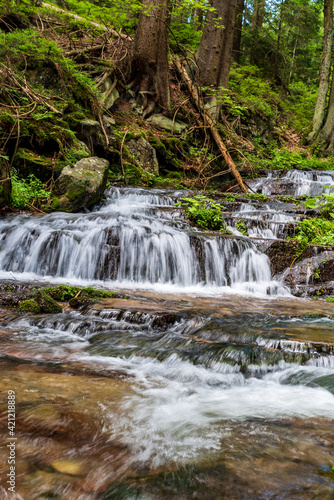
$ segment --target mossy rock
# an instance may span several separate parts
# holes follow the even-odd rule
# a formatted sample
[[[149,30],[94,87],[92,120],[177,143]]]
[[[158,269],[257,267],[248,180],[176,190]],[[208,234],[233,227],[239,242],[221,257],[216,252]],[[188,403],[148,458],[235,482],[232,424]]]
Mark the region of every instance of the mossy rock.
[[[52,158],[49,158],[38,154],[28,149],[20,148],[17,153],[15,157],[13,165],[19,176],[25,178],[32,174],[42,181],[47,182],[51,177],[53,173],[59,174],[64,166],[64,164],[58,162],[54,163]]]
[[[39,304],[33,299],[28,299],[20,302],[19,307],[19,311],[21,312],[37,314],[41,312],[41,308]]]
[[[62,173],[55,183],[52,193],[54,200],[59,197],[59,209],[68,212],[74,212],[97,203],[100,199],[106,186],[109,166],[109,161],[95,157],[90,157],[79,161],[73,166],[69,165],[63,169]]]
[[[39,306],[42,313],[54,314],[61,313],[62,311],[62,307],[52,298],[43,291],[40,290],[35,293],[35,300]]]
[[[86,288],[81,290],[80,294],[76,296],[69,301],[69,305],[75,309],[82,308],[100,301],[103,298],[117,298],[118,294],[112,291],[108,292],[101,290],[96,290],[91,287]]]
[[[49,287],[43,288],[43,292],[56,301],[60,301],[63,302],[68,301],[73,298],[80,292],[81,288],[76,286],[62,285],[57,285],[59,286]]]

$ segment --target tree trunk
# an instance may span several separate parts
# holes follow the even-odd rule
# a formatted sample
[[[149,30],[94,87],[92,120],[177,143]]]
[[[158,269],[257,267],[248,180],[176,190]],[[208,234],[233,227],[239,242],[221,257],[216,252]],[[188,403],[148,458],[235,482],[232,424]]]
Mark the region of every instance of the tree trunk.
[[[266,0],[254,0],[254,5],[252,18],[251,27],[251,31],[253,31],[257,29],[261,29],[263,24],[265,9],[266,4]]]
[[[196,31],[198,31],[202,30],[203,24],[203,17],[204,19],[203,10],[200,8],[196,8],[195,20],[196,22]]]
[[[225,89],[228,85],[229,74],[231,62],[234,30],[236,13],[236,0],[211,0],[210,4],[217,10],[213,12],[208,12],[206,23],[203,31],[203,35],[197,52],[198,82],[201,87],[209,87],[207,106],[211,115],[214,120],[218,120],[221,107],[221,99]]]
[[[10,170],[7,161],[0,157],[0,208],[10,206],[11,202],[11,187]]]
[[[143,11],[140,15],[135,37],[133,63],[134,74],[138,95],[138,101],[142,101],[142,110],[143,116],[148,115],[148,110],[152,111],[154,105],[159,105],[164,113],[170,112],[170,93],[167,40],[169,19],[168,10],[168,0],[143,0]]]
[[[233,44],[232,55],[235,62],[239,63],[240,59],[241,51],[241,40],[243,20],[243,15],[245,4],[245,0],[237,0],[236,11],[236,18],[234,31],[233,38]]]
[[[285,0],[282,0],[280,8],[279,17],[279,22],[277,38],[274,67],[273,74],[273,80],[275,81],[277,76],[278,64],[278,58],[280,46],[281,33],[282,29],[283,8],[283,5]]]
[[[333,37],[333,0],[324,0],[324,32],[323,47],[322,62],[320,72],[319,85],[317,99],[314,113],[312,130],[308,136],[307,141],[308,143],[312,143],[316,138],[323,124],[325,113],[327,95],[328,93],[331,63],[331,56]]]
[[[324,125],[320,131],[317,137],[316,143],[318,144],[325,143],[323,148],[323,150],[327,149],[327,151],[332,152],[334,151],[334,84],[333,80],[334,74],[334,70],[333,70],[331,90],[329,99],[327,115],[326,120]]]

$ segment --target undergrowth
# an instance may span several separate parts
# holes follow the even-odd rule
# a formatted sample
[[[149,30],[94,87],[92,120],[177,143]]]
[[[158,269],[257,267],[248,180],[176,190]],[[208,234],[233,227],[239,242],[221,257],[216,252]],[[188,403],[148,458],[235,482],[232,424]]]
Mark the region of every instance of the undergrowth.
[[[28,179],[19,179],[15,173],[11,175],[12,187],[12,204],[13,208],[22,209],[40,208],[47,202],[50,197],[50,191],[47,190],[45,184],[44,184],[32,174],[28,175]]]
[[[192,198],[184,198],[178,203],[175,205],[183,207],[189,220],[198,226],[203,229],[216,230],[222,230],[226,227],[224,223],[222,212],[223,207],[212,200],[202,195],[198,195]]]

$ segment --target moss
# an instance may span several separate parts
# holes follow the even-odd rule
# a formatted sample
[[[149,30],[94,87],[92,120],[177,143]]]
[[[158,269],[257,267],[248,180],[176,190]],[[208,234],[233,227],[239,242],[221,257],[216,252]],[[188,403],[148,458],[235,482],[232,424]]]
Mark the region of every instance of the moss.
[[[39,290],[40,291],[37,291],[35,295],[35,299],[38,304],[40,308],[41,312],[53,314],[61,313],[62,311],[62,307],[52,298],[43,291]]]
[[[28,300],[24,300],[19,303],[19,311],[21,312],[37,314],[41,312],[41,308],[39,304],[33,299],[26,299]]]
[[[48,210],[53,211],[59,210],[60,206],[60,201],[59,197],[53,197],[51,202],[48,208]]]
[[[83,290],[79,287],[75,286],[62,285],[58,285],[58,286],[42,288],[44,289],[42,291],[56,301],[60,301],[62,302],[67,301],[76,296],[80,290]]]
[[[93,289],[92,287],[88,287],[82,290],[77,296],[73,298],[69,301],[69,305],[74,308],[80,308],[99,302],[103,298],[115,298],[119,295],[114,292],[108,292],[100,290]]]

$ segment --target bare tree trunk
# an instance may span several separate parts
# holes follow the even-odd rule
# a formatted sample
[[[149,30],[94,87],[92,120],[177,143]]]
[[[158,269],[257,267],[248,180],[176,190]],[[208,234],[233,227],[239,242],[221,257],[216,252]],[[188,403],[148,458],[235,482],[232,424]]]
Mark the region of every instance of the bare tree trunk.
[[[254,5],[252,18],[251,27],[251,31],[253,31],[257,29],[261,29],[263,24],[265,9],[266,4],[266,0],[254,0]]]
[[[239,63],[240,59],[241,49],[241,40],[243,20],[243,15],[245,4],[245,0],[237,0],[236,13],[236,18],[233,37],[233,44],[232,55],[235,62]]]
[[[170,93],[167,40],[169,19],[168,12],[168,0],[143,0],[143,11],[140,15],[135,37],[133,63],[133,67],[138,91],[138,95],[142,100],[142,108],[143,116],[147,115],[149,111],[153,111],[154,104],[158,104],[162,109],[164,113],[170,112]],[[147,101],[151,101],[150,105]]]
[[[198,82],[201,87],[211,87],[207,104],[213,119],[218,120],[221,107],[221,100],[224,90],[228,85],[229,74],[231,62],[234,30],[236,13],[236,0],[211,0],[211,5],[215,7],[216,11],[208,13],[201,41],[197,52]]]
[[[333,37],[333,0],[324,0],[324,32],[323,47],[322,62],[320,72],[319,85],[317,99],[314,113],[312,130],[308,136],[307,141],[308,143],[312,143],[316,138],[322,126],[325,115],[326,102],[329,86],[331,62],[331,56]]]
[[[331,152],[334,151],[334,84],[333,80],[334,74],[333,70],[331,90],[329,99],[327,115],[325,123],[318,135],[316,141],[317,144],[325,143],[322,149],[324,150],[326,149]]]

